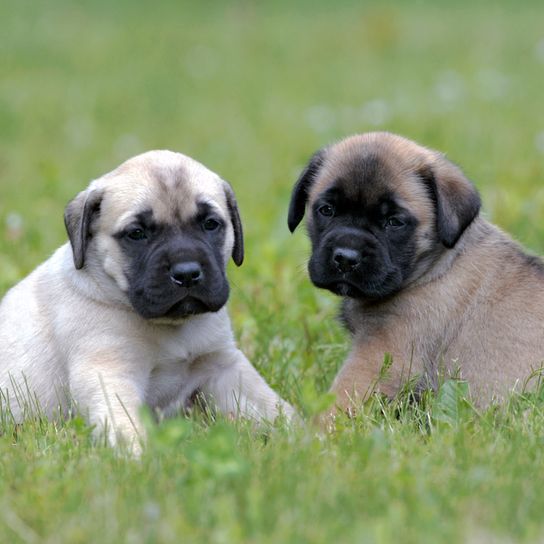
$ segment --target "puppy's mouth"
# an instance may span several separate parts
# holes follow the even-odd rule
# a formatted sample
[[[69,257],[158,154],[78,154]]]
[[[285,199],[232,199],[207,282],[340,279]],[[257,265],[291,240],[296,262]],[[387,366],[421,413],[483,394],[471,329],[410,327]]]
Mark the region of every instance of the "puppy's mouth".
[[[166,309],[162,309],[155,312],[151,309],[151,317],[167,318],[172,319],[181,319],[209,312],[215,312],[221,309],[226,302],[222,297],[208,299],[191,294],[189,290],[184,296]]]
[[[330,291],[340,296],[350,297],[355,298],[360,298],[364,296],[363,291],[358,287],[346,281],[338,281],[340,282],[333,283],[327,287]]]
[[[397,278],[395,273],[391,273],[377,281],[367,281],[363,282],[357,281],[352,281],[344,276],[340,278],[329,278],[325,279],[313,277],[312,281],[316,287],[326,289],[339,296],[375,301],[382,300],[396,293],[399,289]]]
[[[183,289],[183,292],[178,294],[173,300],[168,301],[168,297],[160,297],[156,299],[150,298],[149,295],[145,297],[133,297],[132,304],[137,313],[145,319],[161,319],[163,318],[173,320],[182,319],[209,312],[215,312],[221,309],[226,302],[226,296],[200,296],[187,289]]]
[[[200,299],[193,296],[187,295],[184,298],[172,305],[162,317],[175,318],[183,318],[211,311],[217,311],[218,308],[214,310],[210,306]]]

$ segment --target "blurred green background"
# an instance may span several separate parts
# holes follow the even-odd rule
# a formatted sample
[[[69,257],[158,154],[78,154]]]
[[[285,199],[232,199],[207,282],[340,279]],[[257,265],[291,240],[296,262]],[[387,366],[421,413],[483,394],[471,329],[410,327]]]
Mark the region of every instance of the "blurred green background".
[[[240,344],[269,382],[284,396],[308,413],[316,410],[348,348],[348,339],[334,319],[338,299],[311,286],[304,267],[310,249],[302,228],[292,236],[286,227],[286,213],[291,187],[308,158],[319,147],[349,134],[374,130],[391,130],[440,150],[461,165],[482,193],[485,214],[537,253],[544,251],[544,4],[540,1],[299,1],[199,1],[20,0],[0,3],[0,295],[66,241],[62,218],[64,204],[91,180],[133,155],[149,149],[168,148],[191,155],[231,182],[239,200],[246,236],[246,261],[240,269],[231,266],[231,313]],[[221,541],[221,533],[253,541],[262,526],[275,537],[269,541],[331,541],[344,519],[346,529],[362,510],[372,522],[365,530],[379,541],[395,541],[395,532],[409,525],[413,542],[463,535],[463,516],[473,508],[473,489],[464,485],[473,470],[470,460],[459,474],[439,473],[446,485],[438,500],[430,478],[424,499],[404,494],[403,480],[387,480],[389,462],[411,463],[404,442],[384,445],[389,439],[372,434],[369,442],[350,450],[353,436],[328,447],[347,462],[335,466],[334,480],[319,484],[328,467],[318,443],[294,462],[286,445],[254,455],[250,480],[256,497],[260,491],[256,466],[277,470],[278,480],[270,474],[263,492],[275,497],[281,530],[277,533],[266,523],[242,526],[218,513],[229,500],[227,491],[207,507],[215,512],[219,538],[204,532],[209,541]],[[507,485],[506,497],[489,519],[506,534],[518,538],[538,534],[539,512],[512,506],[524,492],[513,482],[490,476],[483,488],[493,497]],[[345,495],[341,482],[363,488],[365,477],[357,451],[375,451],[384,464],[368,468],[377,488],[383,475],[389,491],[375,497],[387,512],[382,519],[360,494]],[[44,496],[21,501],[20,518],[36,501],[44,501],[27,523],[39,534],[56,534]],[[449,449],[447,438],[430,453],[415,434],[407,441],[418,449],[421,465],[427,457],[438,472]],[[520,482],[537,492],[539,474],[521,461],[516,470]],[[306,507],[291,512],[291,478],[309,482],[297,497]],[[121,525],[103,529],[115,541],[131,521],[127,509]],[[168,497],[157,467],[155,498]],[[253,455],[252,440],[238,437],[233,439]],[[112,511],[118,514],[131,503],[113,499]],[[64,486],[48,496],[63,501]],[[449,489],[465,499],[448,502]],[[196,482],[190,492],[207,494]],[[64,467],[66,452],[53,459]],[[94,467],[82,485],[91,485]],[[36,479],[47,484],[46,469]],[[28,457],[43,455],[40,447]],[[266,518],[266,499],[260,512]]]
[[[231,181],[239,199],[248,235],[247,267],[233,274],[239,283],[251,281],[256,270],[266,279],[277,281],[303,263],[306,244],[301,233],[290,238],[284,223],[290,188],[306,159],[317,147],[354,132],[389,129],[446,152],[451,159],[461,164],[483,193],[487,215],[537,250],[544,249],[541,215],[543,210],[544,115],[541,108],[544,79],[544,35],[542,3],[536,2],[234,2],[35,1],[19,0],[1,6],[0,155],[0,217],[2,221],[2,269],[11,282],[24,274],[65,239],[60,215],[65,203],[90,180],[134,154],[152,148],[171,148],[193,156]],[[10,214],[21,215],[23,233],[12,246],[5,225],[14,219]]]
[[[320,146],[354,132],[391,130],[443,151],[463,168],[482,192],[487,215],[537,252],[544,249],[543,211],[544,117],[541,106],[544,80],[544,9],[541,2],[286,2],[230,2],[38,1],[18,0],[1,6],[0,166],[0,293],[26,274],[66,239],[61,218],[64,204],[91,180],[133,155],[152,148],[168,148],[192,155],[231,182],[238,196],[246,233],[246,263],[229,274],[234,287],[231,308],[244,348],[257,357],[274,355],[258,335],[262,326],[277,328],[266,331],[266,342],[286,343],[319,338],[322,346],[344,341],[332,321],[336,299],[311,287],[304,268],[309,248],[302,229],[291,237],[285,225],[290,188],[308,157]],[[328,365],[320,388],[325,388],[341,353]]]

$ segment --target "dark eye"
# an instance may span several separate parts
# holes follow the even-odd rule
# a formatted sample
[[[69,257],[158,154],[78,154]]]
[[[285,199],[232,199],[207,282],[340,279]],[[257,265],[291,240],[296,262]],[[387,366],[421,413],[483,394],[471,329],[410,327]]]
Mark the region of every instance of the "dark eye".
[[[331,205],[327,204],[325,204],[318,208],[318,212],[322,215],[326,217],[332,217],[334,214],[334,209]]]
[[[217,230],[220,226],[220,223],[216,220],[212,218],[207,218],[203,223],[203,228],[208,231],[213,231]]]
[[[404,226],[405,224],[403,221],[396,217],[389,217],[387,221],[386,225],[395,228],[399,228]]]
[[[131,239],[132,240],[139,241],[147,238],[147,236],[143,228],[134,228],[127,233],[127,237]]]

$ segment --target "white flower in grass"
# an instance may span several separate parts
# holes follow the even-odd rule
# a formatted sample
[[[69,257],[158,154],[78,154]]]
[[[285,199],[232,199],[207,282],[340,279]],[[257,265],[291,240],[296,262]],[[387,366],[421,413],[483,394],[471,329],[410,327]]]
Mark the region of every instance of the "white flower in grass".
[[[367,102],[361,109],[361,119],[363,123],[369,124],[375,126],[381,126],[387,123],[391,117],[391,110],[390,106],[386,100],[380,98]]]
[[[87,117],[71,117],[66,123],[64,129],[65,135],[71,145],[79,149],[83,149],[91,143],[94,137],[94,128],[93,121]]]
[[[210,80],[215,74],[217,72],[218,60],[216,52],[210,47],[200,44],[189,49],[186,54],[184,60],[184,67],[187,74],[195,80]]]
[[[537,133],[535,137],[534,142],[536,148],[539,153],[544,154],[544,131],[540,131],[542,132]]]
[[[484,100],[493,101],[499,100],[507,95],[510,88],[510,79],[505,75],[493,69],[481,69],[477,75],[477,82],[480,93]]]
[[[306,109],[305,116],[306,122],[309,127],[317,133],[323,133],[328,131],[333,127],[335,120],[335,115],[331,108],[325,105],[316,105]]]
[[[544,63],[544,38],[541,38],[537,43],[534,50],[535,56],[540,62]]]
[[[119,160],[125,160],[130,157],[138,153],[142,149],[142,144],[139,138],[134,134],[127,133],[122,135],[115,140],[114,148],[115,154]]]
[[[160,506],[157,502],[149,501],[144,504],[143,511],[146,520],[151,521],[156,521],[160,518],[161,512]]]
[[[11,212],[6,216],[5,220],[6,236],[8,239],[15,240],[19,239],[22,236],[24,224],[23,219],[21,215],[15,212]]]
[[[439,73],[434,87],[434,92],[437,98],[444,108],[450,108],[456,103],[462,100],[465,93],[465,86],[460,74],[453,70],[449,70]]]

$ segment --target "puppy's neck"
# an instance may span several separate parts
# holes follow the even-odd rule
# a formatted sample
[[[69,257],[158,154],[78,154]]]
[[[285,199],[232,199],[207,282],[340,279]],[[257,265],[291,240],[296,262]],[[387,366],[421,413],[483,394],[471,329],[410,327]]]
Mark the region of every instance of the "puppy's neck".
[[[454,247],[450,249],[444,248],[429,256],[429,260],[422,274],[416,276],[406,284],[405,289],[409,289],[421,286],[437,280],[446,275],[452,268],[459,258],[460,258],[468,251],[483,244],[488,237],[494,232],[501,232],[496,227],[488,222],[479,215],[465,231]]]
[[[100,304],[105,304],[110,307],[114,306],[119,309],[131,311],[131,306],[127,296],[115,285],[113,280],[99,267],[95,267],[91,275],[86,267],[77,271],[73,265],[72,252],[69,243],[59,248],[52,258],[56,261],[60,263],[59,267],[61,272],[67,280],[69,285],[82,296]],[[100,277],[101,281],[97,281],[96,277]],[[93,266],[90,264],[84,266]]]

